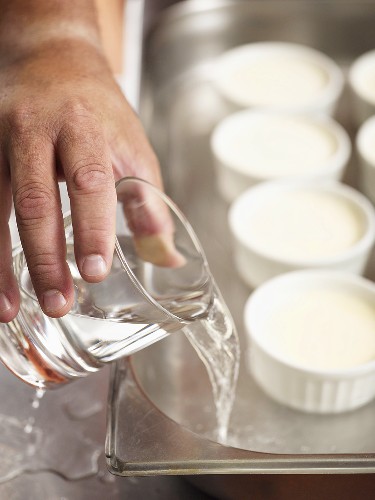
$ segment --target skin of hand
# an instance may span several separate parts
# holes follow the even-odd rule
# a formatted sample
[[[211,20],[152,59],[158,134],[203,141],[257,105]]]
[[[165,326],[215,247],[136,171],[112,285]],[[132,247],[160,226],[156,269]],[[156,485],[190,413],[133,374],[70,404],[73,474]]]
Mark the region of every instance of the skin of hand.
[[[35,291],[44,313],[52,317],[61,317],[70,310],[74,297],[73,283],[65,258],[66,251],[58,185],[58,180],[66,180],[71,204],[73,226],[75,237],[75,257],[82,277],[89,282],[98,282],[105,278],[110,269],[114,247],[116,198],[115,180],[126,175],[133,175],[147,180],[157,187],[162,188],[159,164],[137,117],[125,99],[114,79],[101,49],[91,1],[67,2],[39,0],[5,2],[0,0],[0,11],[4,3],[4,14],[0,26],[0,34],[4,26],[4,15],[8,22],[20,23],[22,35],[15,35],[11,32],[0,38],[0,322],[8,322],[16,316],[19,306],[19,292],[12,268],[11,245],[8,223],[13,199],[19,232]],[[66,26],[73,14],[64,10],[69,5],[80,4],[73,23],[74,27],[66,37]],[[26,15],[17,18],[17,8]],[[74,24],[81,16],[82,23]]]

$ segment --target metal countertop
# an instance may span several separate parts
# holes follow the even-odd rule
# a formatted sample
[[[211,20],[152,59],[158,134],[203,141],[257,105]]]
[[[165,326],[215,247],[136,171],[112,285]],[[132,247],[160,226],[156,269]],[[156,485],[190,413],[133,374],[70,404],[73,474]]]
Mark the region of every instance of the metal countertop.
[[[109,370],[105,367],[102,371],[54,391],[47,392],[40,402],[40,407],[34,414],[36,419],[35,425],[53,437],[57,452],[53,457],[61,467],[69,468],[72,459],[82,463],[72,440],[72,435],[81,440],[83,449],[90,443],[90,449],[95,448],[99,450],[98,465],[98,473],[82,479],[68,480],[55,473],[47,471],[26,472],[0,485],[0,500],[103,500],[132,499],[165,500],[172,499],[187,500],[192,498],[202,500],[209,498],[181,478],[175,477],[124,478],[111,476],[105,466],[104,446],[106,426],[106,411]],[[0,365],[0,415],[15,417],[23,422],[30,414],[30,403],[35,391],[9,373],[7,369]],[[73,402],[81,403],[83,407],[88,400],[93,405],[91,414],[84,418],[69,418],[66,409]],[[0,453],[0,469],[5,458],[6,453]],[[82,453],[85,464],[89,455]],[[0,450],[5,451],[0,438]]]

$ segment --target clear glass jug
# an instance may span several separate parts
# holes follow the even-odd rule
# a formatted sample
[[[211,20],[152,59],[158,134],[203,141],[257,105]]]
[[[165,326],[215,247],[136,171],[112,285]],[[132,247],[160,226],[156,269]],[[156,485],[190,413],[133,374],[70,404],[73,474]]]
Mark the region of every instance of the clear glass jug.
[[[43,314],[35,295],[21,246],[13,251],[14,268],[21,294],[20,311],[14,320],[6,324],[0,324],[0,360],[17,376],[31,385],[42,388],[52,388],[100,369],[104,364],[133,353],[180,329],[186,324],[207,316],[213,299],[213,283],[204,253],[192,228],[182,213],[168,197],[150,184],[137,178],[127,177],[117,182],[116,187],[118,202],[116,220],[116,241],[112,267],[106,279],[100,283],[89,284],[81,278],[74,259],[74,239],[70,214],[64,217],[68,262],[75,286],[75,299],[72,310],[64,318],[52,319]]]

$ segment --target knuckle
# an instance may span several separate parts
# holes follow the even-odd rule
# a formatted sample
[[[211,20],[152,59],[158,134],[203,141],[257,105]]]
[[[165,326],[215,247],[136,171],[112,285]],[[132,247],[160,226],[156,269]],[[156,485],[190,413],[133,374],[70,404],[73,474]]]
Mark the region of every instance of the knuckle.
[[[32,276],[33,280],[37,280],[38,283],[43,286],[44,283],[51,287],[51,282],[56,275],[58,268],[58,263],[55,254],[46,252],[41,252],[41,253],[29,255],[27,258],[28,266],[30,273]]]
[[[110,215],[93,216],[92,215],[79,220],[77,226],[76,234],[79,234],[79,243],[80,253],[83,254],[97,253],[106,254],[109,247],[113,239],[111,231],[112,225]]]
[[[95,122],[95,115],[93,114],[89,104],[85,101],[81,99],[75,98],[66,102],[64,106],[63,113],[65,120],[66,125],[68,129],[72,127],[77,126],[84,123],[86,127],[88,122]]]
[[[9,282],[12,276],[12,271],[10,266],[3,267],[3,265],[1,265],[0,268],[0,285]]]
[[[107,245],[109,240],[110,226],[111,228],[109,217],[103,217],[87,218],[82,222],[81,232],[85,236],[85,240],[92,241],[95,245],[100,244]]]
[[[87,101],[86,101],[81,98],[70,98],[65,104],[65,109],[67,113],[68,114],[74,116],[86,116],[89,112],[90,114],[90,106],[89,106]]]
[[[60,111],[59,117],[56,124],[56,128],[59,130],[58,135],[58,139],[63,148],[69,148],[73,141],[81,143],[86,141],[85,137],[88,137],[88,134],[96,136],[101,129],[98,120],[92,111],[88,103],[78,98],[74,98],[65,102]],[[84,129],[85,134],[81,134]]]
[[[73,170],[72,177],[72,182],[75,190],[79,192],[92,193],[102,192],[103,188],[111,184],[114,185],[112,169],[99,162],[94,160],[87,159],[76,163],[72,170]]]
[[[109,153],[107,147],[103,128],[96,115],[89,108],[85,103],[79,102],[72,102],[63,113],[63,122],[59,130],[58,137],[58,147],[61,152],[69,157],[75,156],[80,159],[72,164],[69,163],[63,167],[74,176],[76,170],[82,170],[82,177],[85,170],[97,170],[96,176],[106,178],[106,163],[110,163],[106,157]],[[77,174],[78,179],[81,174]]]
[[[17,105],[9,112],[8,117],[8,121],[9,127],[13,134],[17,136],[21,136],[28,133],[33,129],[32,125],[35,120],[36,111],[31,103],[26,100],[22,103]]]
[[[36,181],[21,187],[14,193],[14,201],[17,220],[25,226],[36,225],[42,220],[48,217],[51,212],[51,208],[55,202],[55,195],[47,186],[40,182]]]

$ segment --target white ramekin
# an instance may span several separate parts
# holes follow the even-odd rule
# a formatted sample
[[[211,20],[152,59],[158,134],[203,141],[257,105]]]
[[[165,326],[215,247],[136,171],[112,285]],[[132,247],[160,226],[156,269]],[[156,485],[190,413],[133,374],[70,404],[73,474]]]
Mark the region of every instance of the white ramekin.
[[[247,190],[232,203],[228,215],[229,226],[233,239],[234,259],[237,270],[242,279],[253,289],[274,276],[292,271],[306,269],[331,269],[345,271],[356,274],[363,274],[375,241],[375,212],[374,208],[367,198],[359,192],[345,185],[333,181],[325,183],[313,183],[306,181],[274,181],[261,184]],[[248,221],[244,215],[255,214],[258,208],[268,202],[272,203],[276,196],[282,194],[299,190],[304,192],[307,190],[313,193],[326,193],[350,203],[358,216],[361,220],[363,228],[363,236],[354,244],[333,257],[314,259],[310,258],[296,259],[280,257],[275,248],[261,249],[255,240],[251,240],[251,227],[248,227]]]
[[[289,273],[270,280],[259,288],[249,297],[244,310],[244,321],[249,340],[249,348],[247,352],[248,367],[257,382],[267,394],[277,401],[290,407],[307,412],[326,413],[335,413],[347,411],[360,407],[373,399],[375,395],[375,360],[346,369],[337,370],[323,370],[304,367],[283,358],[272,343],[265,340],[265,324],[276,307],[285,305],[292,294],[302,294],[312,288],[321,287],[325,290],[331,286],[375,304],[375,284],[361,277],[335,271],[320,271],[314,270]]]
[[[361,125],[366,119],[375,114],[375,50],[372,50],[362,55],[355,60],[350,67],[348,79],[352,94],[353,105],[352,114],[357,125]]]
[[[344,79],[342,71],[334,61],[323,53],[304,45],[274,41],[253,43],[236,47],[222,54],[217,60],[213,76],[213,84],[232,110],[252,107],[277,109],[283,111],[309,113],[314,112],[332,114],[335,110],[343,89]],[[245,70],[251,72],[251,66],[255,62],[270,60],[271,57],[274,62],[274,71],[269,71],[270,77],[261,76],[269,85],[269,93],[260,100],[259,96],[251,95],[251,92],[242,90],[235,76],[240,71]],[[304,82],[308,86],[308,78],[312,85],[313,72],[319,73],[326,81],[321,84],[321,88],[315,89],[311,95],[301,95],[298,100],[295,92],[291,92],[291,85],[282,85],[278,84],[278,68],[283,67],[283,73],[286,78],[296,79],[296,67],[290,67],[290,76],[285,68],[288,61],[299,65],[302,71],[295,84],[297,92],[303,92]],[[309,65],[311,70],[309,75],[306,71]],[[277,98],[273,89],[275,83]],[[256,78],[256,67],[254,66],[254,75]],[[271,87],[274,94],[271,96]]]
[[[325,116],[309,115],[294,115],[269,111],[243,110],[230,115],[223,119],[215,128],[211,137],[211,147],[216,173],[216,179],[219,191],[226,201],[231,202],[246,189],[263,181],[282,178],[304,178],[316,180],[340,180],[343,176],[351,154],[351,143],[348,135],[344,128],[331,118]],[[259,130],[264,130],[264,143],[258,142],[256,153],[259,157],[269,154],[269,150],[281,134],[289,128],[289,135],[286,140],[290,143],[283,145],[278,157],[274,159],[274,167],[279,160],[279,173],[273,172],[264,172],[259,163],[258,158],[258,166],[251,150],[249,155],[239,156],[236,152],[236,143],[245,135],[244,131],[248,131],[249,140],[255,140],[255,135],[259,134]],[[329,142],[332,142],[332,151],[326,152],[317,160],[317,164],[304,168],[304,161],[310,157],[312,149],[317,149],[322,145],[327,148]],[[299,145],[298,160],[293,150],[294,145],[293,140],[294,136]],[[285,165],[289,162],[299,163],[292,168]],[[298,133],[302,133],[304,144],[299,138]]]
[[[363,191],[370,200],[375,204],[375,116],[373,116],[365,121],[358,131],[356,138],[356,146],[359,162],[359,179],[361,191]]]

